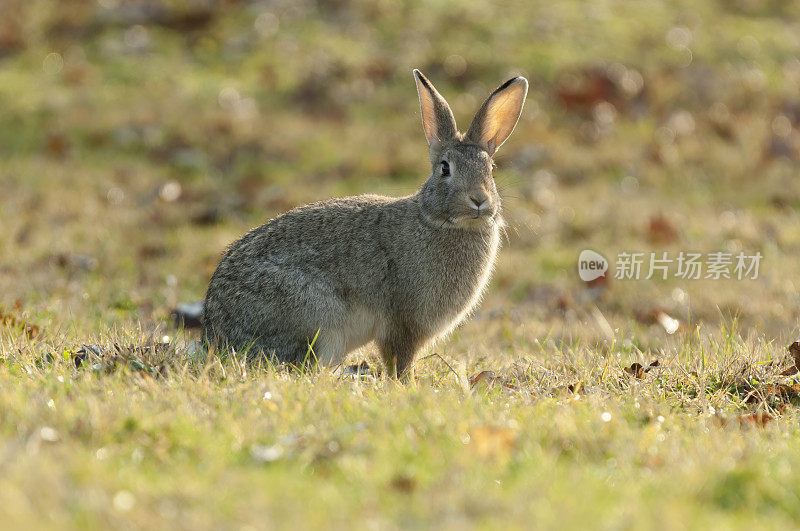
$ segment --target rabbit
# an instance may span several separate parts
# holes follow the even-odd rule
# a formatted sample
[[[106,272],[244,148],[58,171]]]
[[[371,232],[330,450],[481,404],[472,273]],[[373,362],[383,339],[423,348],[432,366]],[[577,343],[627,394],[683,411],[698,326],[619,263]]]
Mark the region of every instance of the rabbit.
[[[390,375],[406,378],[419,351],[458,326],[478,304],[495,265],[503,223],[500,199],[493,178],[493,155],[516,127],[529,87],[525,77],[511,78],[491,94],[481,106],[466,133],[459,132],[450,106],[423,74],[415,68],[414,74],[419,98],[423,128],[428,143],[431,173],[417,193],[401,198],[366,195],[326,200],[295,208],[250,231],[228,248],[210,281],[204,303],[204,339],[207,344],[246,352],[249,360],[264,356],[280,363],[301,364],[310,358],[324,367],[340,363],[348,353],[374,340]]]

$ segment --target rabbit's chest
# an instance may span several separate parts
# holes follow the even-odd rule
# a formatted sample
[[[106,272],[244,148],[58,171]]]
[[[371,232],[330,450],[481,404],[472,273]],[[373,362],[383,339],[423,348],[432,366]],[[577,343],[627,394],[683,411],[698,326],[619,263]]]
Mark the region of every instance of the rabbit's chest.
[[[440,280],[431,286],[428,293],[427,316],[431,323],[435,323],[437,328],[449,329],[454,327],[466,317],[479,302],[491,276],[499,247],[499,230],[495,226],[491,232],[482,234],[468,234],[458,238],[454,238],[448,242],[448,259],[439,259],[435,276]]]

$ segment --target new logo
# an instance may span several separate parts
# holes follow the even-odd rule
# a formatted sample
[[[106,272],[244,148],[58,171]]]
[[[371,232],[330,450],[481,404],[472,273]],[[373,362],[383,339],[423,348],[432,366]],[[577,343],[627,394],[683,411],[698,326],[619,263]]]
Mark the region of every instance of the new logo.
[[[603,256],[596,252],[588,249],[582,251],[579,256],[578,265],[578,272],[581,279],[587,283],[598,278],[604,276],[609,267],[609,263]]]

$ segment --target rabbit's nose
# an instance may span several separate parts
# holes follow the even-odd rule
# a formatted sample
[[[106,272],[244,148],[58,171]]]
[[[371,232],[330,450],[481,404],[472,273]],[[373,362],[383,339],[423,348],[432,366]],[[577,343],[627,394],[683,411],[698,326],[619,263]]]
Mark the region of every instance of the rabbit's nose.
[[[475,208],[480,209],[488,205],[489,200],[488,197],[482,196],[474,197],[476,196],[470,196],[470,199]]]

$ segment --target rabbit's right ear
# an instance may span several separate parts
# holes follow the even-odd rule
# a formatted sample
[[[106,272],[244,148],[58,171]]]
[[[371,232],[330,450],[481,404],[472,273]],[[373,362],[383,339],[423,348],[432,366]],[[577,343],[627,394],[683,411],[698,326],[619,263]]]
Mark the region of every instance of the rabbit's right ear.
[[[449,105],[428,80],[418,69],[413,70],[419,96],[423,127],[429,146],[433,147],[437,143],[455,138],[457,129],[455,120]]]

